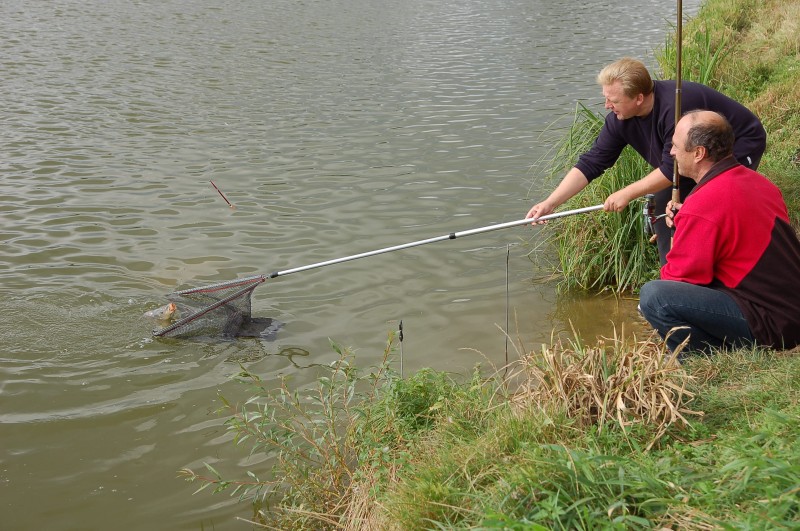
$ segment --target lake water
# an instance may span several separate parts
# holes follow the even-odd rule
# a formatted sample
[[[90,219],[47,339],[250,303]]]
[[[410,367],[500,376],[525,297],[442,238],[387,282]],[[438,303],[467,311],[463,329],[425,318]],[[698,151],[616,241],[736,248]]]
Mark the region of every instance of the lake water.
[[[247,452],[233,447],[216,412],[218,393],[241,398],[247,391],[230,380],[242,364],[269,382],[287,374],[298,387],[314,381],[313,366],[334,360],[329,340],[354,349],[359,366],[379,362],[388,333],[404,323],[404,370],[427,366],[463,374],[477,364],[504,364],[506,314],[512,336],[532,349],[572,323],[589,338],[633,321],[635,301],[556,296],[555,284],[526,256],[536,248],[538,228],[520,227],[420,247],[272,279],[254,290],[253,313],[285,323],[273,339],[154,340],[142,313],[164,303],[172,290],[278,271],[389,246],[518,219],[551,188],[539,163],[557,142],[579,101],[601,111],[601,94],[593,79],[602,65],[627,54],[649,63],[675,19],[675,5],[657,0],[506,0],[406,0],[402,2],[355,0],[4,0],[0,6],[0,146],[0,528],[12,530],[245,529],[249,508],[226,495],[198,494],[175,473],[183,467],[201,468],[204,462],[241,475]],[[236,208],[230,208],[209,182],[213,181]],[[683,2],[688,14],[700,1]]]

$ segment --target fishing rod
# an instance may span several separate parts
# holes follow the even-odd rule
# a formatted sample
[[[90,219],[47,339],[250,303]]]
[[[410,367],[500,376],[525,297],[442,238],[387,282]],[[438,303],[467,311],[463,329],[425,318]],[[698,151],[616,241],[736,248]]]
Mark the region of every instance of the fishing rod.
[[[677,15],[676,41],[677,46],[676,69],[675,102],[675,128],[681,117],[682,68],[682,0],[677,0]],[[673,214],[676,212],[674,205],[681,202],[679,185],[680,181],[677,158],[675,158],[673,165],[673,181],[672,192]]]

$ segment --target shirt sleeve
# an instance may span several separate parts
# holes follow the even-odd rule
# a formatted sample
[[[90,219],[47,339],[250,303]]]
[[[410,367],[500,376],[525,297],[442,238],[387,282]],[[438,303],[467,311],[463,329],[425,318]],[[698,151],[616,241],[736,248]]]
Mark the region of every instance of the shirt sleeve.
[[[661,269],[661,279],[686,282],[697,285],[709,285],[715,279],[715,255],[720,234],[718,225],[697,215],[678,213],[675,218],[675,233],[671,249],[666,257],[666,263]]]
[[[666,142],[662,150],[661,159],[661,163],[658,167],[667,180],[672,181],[674,176],[674,160],[670,152],[672,148],[671,133],[669,133],[670,140]]]
[[[582,172],[589,182],[600,176],[606,170],[614,165],[628,142],[613,130],[609,125],[609,119],[617,120],[611,112],[607,117],[592,147],[586,152],[580,156],[575,166],[578,169]]]

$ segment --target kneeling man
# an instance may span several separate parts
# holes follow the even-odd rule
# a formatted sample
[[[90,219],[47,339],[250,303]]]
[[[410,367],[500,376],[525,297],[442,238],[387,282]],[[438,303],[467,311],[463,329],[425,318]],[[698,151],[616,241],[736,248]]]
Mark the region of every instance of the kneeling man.
[[[687,350],[693,352],[709,352],[711,348],[736,347],[756,345],[785,349],[800,345],[800,242],[789,221],[786,205],[778,188],[765,177],[737,163],[733,155],[734,135],[730,125],[722,115],[709,111],[694,111],[681,118],[674,131],[671,154],[677,162],[680,175],[693,179],[697,184],[687,197],[672,221],[675,229],[672,247],[661,270],[661,280],[648,282],[642,287],[639,307],[642,314],[664,339],[676,326],[666,345],[673,351],[689,336]]]

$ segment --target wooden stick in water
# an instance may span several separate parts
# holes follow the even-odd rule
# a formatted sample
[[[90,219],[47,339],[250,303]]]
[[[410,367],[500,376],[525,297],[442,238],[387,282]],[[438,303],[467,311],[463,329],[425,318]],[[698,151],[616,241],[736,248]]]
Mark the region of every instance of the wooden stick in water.
[[[216,185],[212,182],[214,181],[209,181],[222,198],[223,198],[230,208],[235,208]]]

